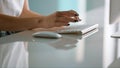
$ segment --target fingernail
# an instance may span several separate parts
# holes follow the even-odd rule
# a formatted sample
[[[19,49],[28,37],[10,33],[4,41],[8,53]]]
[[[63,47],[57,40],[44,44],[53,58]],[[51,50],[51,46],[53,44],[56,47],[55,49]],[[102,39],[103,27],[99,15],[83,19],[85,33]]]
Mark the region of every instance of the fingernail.
[[[75,14],[75,16],[79,16],[79,14]]]
[[[67,24],[68,27],[70,24]]]

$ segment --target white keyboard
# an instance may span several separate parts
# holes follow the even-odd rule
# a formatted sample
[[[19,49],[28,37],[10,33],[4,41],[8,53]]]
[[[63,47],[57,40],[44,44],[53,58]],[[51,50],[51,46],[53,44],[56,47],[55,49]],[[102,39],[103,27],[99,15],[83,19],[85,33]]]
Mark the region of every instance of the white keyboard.
[[[99,25],[97,24],[92,25],[86,26],[80,25],[76,26],[78,25],[74,26],[66,27],[65,29],[56,31],[58,33],[66,34],[70,33],[74,34],[72,33],[84,34],[91,31],[95,29],[98,29]]]

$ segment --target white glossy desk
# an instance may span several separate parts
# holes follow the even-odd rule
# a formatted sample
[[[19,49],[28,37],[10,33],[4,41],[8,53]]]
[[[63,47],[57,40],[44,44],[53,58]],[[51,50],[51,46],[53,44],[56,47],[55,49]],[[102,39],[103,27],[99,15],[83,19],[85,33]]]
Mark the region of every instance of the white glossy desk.
[[[36,38],[32,37],[32,31],[27,31],[23,32],[13,35],[1,38],[0,40],[0,44],[3,48],[7,47],[9,49],[6,51],[9,51],[11,53],[15,52],[14,53],[12,57],[15,58],[16,58],[16,60],[8,57],[7,59],[11,59],[11,61],[9,60],[6,61],[6,65],[5,63],[4,66],[11,65],[12,68],[12,64],[12,62],[16,61],[16,62],[21,59],[21,60],[25,60],[17,63],[16,65],[21,66],[21,65],[25,68],[25,67],[34,68],[102,68],[103,66],[103,57],[102,59],[103,53],[103,46],[102,33],[103,33],[100,29],[98,32],[89,36],[90,37],[83,38],[79,35],[63,35],[63,38],[59,39],[54,39]],[[30,56],[26,55],[26,48],[22,47],[25,45],[28,45],[28,51],[29,55]],[[19,56],[21,55],[20,54],[24,55],[24,56],[19,59],[18,57],[18,59],[14,56]],[[13,51],[12,50],[15,46],[17,49]],[[28,58],[30,59],[26,58],[26,62],[24,57],[30,57]],[[7,63],[7,61],[10,61],[11,63]],[[26,64],[26,65],[20,63],[22,62]],[[1,51],[4,53],[5,50]],[[22,50],[17,50],[20,48]],[[12,46],[12,49],[9,50]],[[4,55],[4,56],[8,54],[8,53]],[[3,60],[5,60],[4,57]],[[29,59],[29,63],[28,61]],[[15,61],[12,61],[13,60]],[[14,65],[13,66],[14,68]]]
[[[32,37],[32,31],[27,31],[23,32],[13,35],[1,38],[0,40],[1,46],[1,52],[0,54],[4,57],[0,60],[5,62],[3,64],[2,61],[0,66],[4,66],[2,67],[4,68],[8,66],[8,68],[16,66],[18,68],[27,68],[25,67],[34,68],[102,68],[103,66],[103,45],[102,34],[102,30],[99,30],[98,32],[88,37],[84,38],[78,35],[63,35],[63,38],[59,39],[54,39],[36,38]],[[26,48],[28,45],[28,53]],[[29,53],[29,57],[28,55]]]
[[[8,36],[1,38],[0,39],[0,64],[1,68],[114,68],[111,66],[119,66],[115,68],[119,68],[120,67],[118,62],[116,63],[113,62],[118,61],[120,60],[118,59],[116,59],[110,58],[114,61],[103,62],[107,60],[103,58],[106,58],[104,51],[106,51],[107,50],[102,50],[106,48],[103,48],[103,44],[103,29],[100,28],[98,32],[94,33],[89,36],[86,36],[86,38],[82,37],[79,35],[63,35],[63,38],[59,39],[54,39],[36,38],[32,37],[32,31],[27,31],[19,33],[14,35]],[[114,57],[114,54],[113,55]]]

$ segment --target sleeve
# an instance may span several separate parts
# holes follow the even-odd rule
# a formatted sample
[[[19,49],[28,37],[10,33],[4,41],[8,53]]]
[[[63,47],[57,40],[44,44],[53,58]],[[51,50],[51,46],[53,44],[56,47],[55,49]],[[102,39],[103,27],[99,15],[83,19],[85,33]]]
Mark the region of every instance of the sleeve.
[[[0,13],[12,16],[19,16],[21,14],[23,7],[24,4],[24,0],[0,0]]]

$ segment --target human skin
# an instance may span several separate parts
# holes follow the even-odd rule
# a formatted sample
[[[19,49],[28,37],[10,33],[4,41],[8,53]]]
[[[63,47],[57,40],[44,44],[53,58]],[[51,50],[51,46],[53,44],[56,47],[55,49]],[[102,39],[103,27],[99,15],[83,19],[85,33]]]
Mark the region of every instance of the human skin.
[[[28,0],[25,0],[22,12],[20,16],[18,17],[10,16],[2,14],[0,14],[0,30],[7,31],[20,31],[32,29],[39,28],[50,28],[55,27],[68,26],[68,23],[71,22],[75,22],[80,21],[79,17],[77,16],[79,15],[76,11],[72,10],[66,11],[57,11],[49,15],[45,16],[39,14],[33,11],[32,11],[29,9]]]

